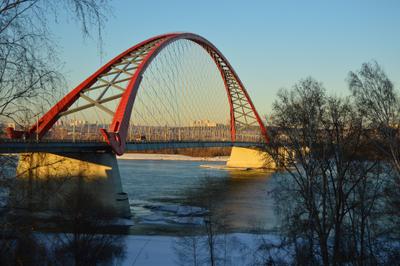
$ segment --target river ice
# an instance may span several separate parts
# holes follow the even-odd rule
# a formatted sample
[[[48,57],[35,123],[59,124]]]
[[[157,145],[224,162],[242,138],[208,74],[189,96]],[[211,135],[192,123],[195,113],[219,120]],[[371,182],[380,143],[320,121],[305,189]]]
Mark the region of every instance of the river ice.
[[[185,206],[177,204],[159,203],[150,202],[141,200],[130,200],[131,207],[131,211],[135,216],[138,224],[159,225],[169,225],[173,224],[188,225],[204,225],[204,220],[203,215],[209,212],[205,209],[200,207],[192,206]]]

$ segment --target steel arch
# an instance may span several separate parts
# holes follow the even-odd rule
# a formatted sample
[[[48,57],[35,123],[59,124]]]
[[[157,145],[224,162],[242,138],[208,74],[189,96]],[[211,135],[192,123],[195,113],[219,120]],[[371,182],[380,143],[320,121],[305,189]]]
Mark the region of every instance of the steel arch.
[[[117,66],[125,63],[127,66],[133,62],[138,63],[132,76],[126,88],[119,96],[121,99],[114,114],[111,110],[104,110],[113,114],[113,120],[108,130],[100,129],[107,143],[111,146],[115,153],[119,155],[123,154],[126,146],[126,141],[131,113],[142,76],[152,61],[162,49],[172,42],[182,39],[190,40],[198,44],[204,48],[212,58],[218,68],[223,79],[228,98],[230,109],[230,118],[231,140],[235,141],[238,122],[245,124],[239,121],[240,117],[244,118],[249,117],[256,120],[267,144],[269,141],[268,134],[247,92],[238,76],[228,61],[218,49],[214,45],[204,38],[198,35],[190,33],[170,33],[153,37],[134,46],[119,55],[110,61],[98,70],[69,93],[47,112],[43,117],[39,119],[38,123],[32,126],[27,134],[31,136],[37,134],[41,139],[61,116],[71,112],[68,110],[77,99],[84,96],[84,92],[94,88],[90,87],[101,79],[105,75],[112,73],[113,69],[121,70]],[[101,103],[111,100],[100,98],[96,100],[84,98],[90,102],[86,106],[97,106],[102,108]],[[109,82],[105,85],[99,85],[105,87],[105,91],[112,86],[117,86]],[[135,61],[138,57],[139,61]]]

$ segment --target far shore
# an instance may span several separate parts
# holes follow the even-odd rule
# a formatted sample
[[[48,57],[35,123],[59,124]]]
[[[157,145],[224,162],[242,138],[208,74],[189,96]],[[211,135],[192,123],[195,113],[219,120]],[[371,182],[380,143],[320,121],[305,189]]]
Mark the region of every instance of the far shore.
[[[118,159],[127,160],[165,160],[186,161],[205,161],[226,162],[229,158],[229,156],[204,157],[195,157],[183,155],[175,154],[157,154],[137,153],[127,153],[117,157]]]

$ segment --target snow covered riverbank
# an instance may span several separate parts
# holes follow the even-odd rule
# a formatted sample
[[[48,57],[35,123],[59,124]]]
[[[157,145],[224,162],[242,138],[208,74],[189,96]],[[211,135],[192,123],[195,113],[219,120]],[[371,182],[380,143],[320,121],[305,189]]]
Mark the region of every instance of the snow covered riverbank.
[[[174,265],[210,265],[211,258],[217,265],[262,265],[269,259],[285,258],[284,250],[277,248],[283,241],[277,234],[255,234],[243,233],[203,235],[175,236],[145,235],[93,235],[62,233],[34,233],[31,238],[34,244],[46,251],[46,259],[49,264],[73,264],[77,259],[85,265],[131,265],[156,266],[161,265],[165,266]],[[43,257],[36,253],[36,260],[44,263]],[[76,246],[81,240],[86,244]],[[212,237],[212,243],[208,242]]]
[[[125,256],[122,260],[122,265],[182,265],[182,263],[189,265],[195,265],[209,260],[209,255],[206,244],[207,236],[170,237],[168,236],[151,236],[131,235],[125,237],[123,242],[125,245]],[[260,245],[265,244],[273,246],[278,245],[281,241],[279,236],[271,234],[266,235],[235,233],[234,234],[220,235],[215,236],[215,259],[220,263],[226,265],[251,265],[262,261],[267,254],[260,253],[259,249]],[[268,255],[275,258],[281,256],[282,251],[272,247]],[[197,259],[196,264],[193,259]]]
[[[224,162],[228,160],[229,156],[206,157],[194,157],[182,155],[174,154],[157,154],[137,153],[127,153],[125,154],[117,157],[118,159],[125,160],[164,160],[185,161],[209,161]]]

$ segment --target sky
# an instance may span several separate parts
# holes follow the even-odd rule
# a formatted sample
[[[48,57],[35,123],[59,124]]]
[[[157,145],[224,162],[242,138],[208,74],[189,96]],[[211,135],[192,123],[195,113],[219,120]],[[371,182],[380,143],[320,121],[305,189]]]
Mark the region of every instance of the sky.
[[[291,88],[298,80],[311,76],[322,82],[329,94],[340,96],[349,95],[346,81],[349,71],[359,70],[362,63],[376,60],[383,68],[396,87],[400,89],[400,1],[391,0],[301,1],[290,0],[270,1],[266,0],[254,1],[221,0],[217,1],[160,0],[142,1],[115,0],[111,2],[112,11],[103,30],[103,45],[104,53],[101,57],[96,41],[89,39],[84,40],[77,24],[71,21],[54,25],[54,33],[60,47],[60,57],[63,62],[68,84],[72,89],[94,72],[103,64],[126,49],[143,40],[158,34],[180,31],[196,33],[211,41],[228,59],[238,74],[260,114],[269,113],[279,88]]]

